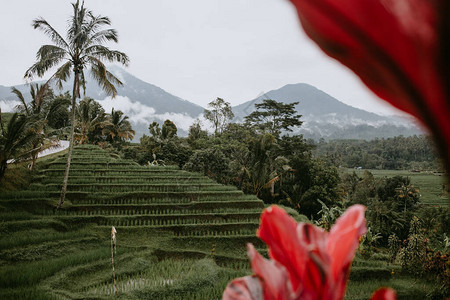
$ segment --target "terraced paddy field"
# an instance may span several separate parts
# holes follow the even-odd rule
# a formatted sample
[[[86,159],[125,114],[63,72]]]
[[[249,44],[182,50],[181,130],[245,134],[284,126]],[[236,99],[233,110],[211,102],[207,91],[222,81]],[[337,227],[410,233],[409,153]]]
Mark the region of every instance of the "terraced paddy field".
[[[249,240],[262,248],[262,244],[255,236],[263,206],[262,201],[253,196],[245,195],[233,187],[221,185],[201,175],[182,171],[174,167],[142,167],[131,161],[116,159],[107,152],[95,146],[75,147],[68,187],[67,199],[62,209],[56,211],[65,165],[65,155],[40,165],[41,171],[35,176],[28,190],[1,194],[0,253],[0,298],[35,299],[64,299],[107,298],[113,295],[110,234],[112,225],[117,229],[117,249],[115,264],[118,286],[118,297],[129,298],[168,299],[172,298],[211,299],[219,296],[227,282],[232,278],[249,273],[244,244]]]
[[[254,196],[245,195],[235,188],[221,185],[201,175],[182,171],[175,167],[142,167],[130,161],[118,159],[106,151],[94,146],[82,146],[75,148],[66,201],[62,209],[56,211],[65,164],[65,156],[41,162],[28,190],[0,193],[0,299],[106,299],[114,297],[111,258],[111,225],[117,229],[117,244],[114,256],[118,299],[220,299],[227,282],[234,278],[250,274],[245,248],[247,242],[253,242],[261,253],[266,254],[265,245],[254,236],[264,204]],[[417,283],[410,280],[392,278],[395,267],[388,265],[383,259],[375,258],[369,261],[357,258],[352,269],[348,294],[350,299],[368,299],[373,289],[373,277],[381,284],[388,285],[404,280],[397,288],[411,299],[428,294],[433,287],[426,283],[409,293],[410,288]],[[368,279],[372,284],[366,287]]]

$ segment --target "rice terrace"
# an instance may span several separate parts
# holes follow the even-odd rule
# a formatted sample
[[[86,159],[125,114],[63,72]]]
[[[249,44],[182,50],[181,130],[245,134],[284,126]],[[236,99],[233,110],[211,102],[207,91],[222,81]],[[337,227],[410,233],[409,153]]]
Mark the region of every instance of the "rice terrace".
[[[220,297],[226,283],[231,279],[250,272],[245,252],[245,242],[252,242],[264,251],[263,244],[254,237],[264,203],[254,196],[245,195],[234,187],[220,185],[200,174],[183,171],[171,166],[140,166],[129,160],[120,159],[99,147],[86,145],[75,147],[66,203],[61,211],[55,211],[65,164],[64,155],[43,159],[38,164],[39,168],[27,190],[6,192],[1,195],[2,218],[0,248],[0,279],[2,298],[55,299],[63,298],[80,299],[108,298],[114,295],[111,271],[110,235],[111,225],[117,228],[117,253],[115,257],[118,297],[128,299],[215,299]],[[357,257],[353,264],[348,293],[348,299],[366,299],[377,285],[387,284],[394,287],[407,298],[424,297],[433,289],[434,284],[401,274],[401,266],[387,263],[387,256],[382,251],[367,259]],[[293,212],[294,216],[301,220],[301,216]]]
[[[70,6],[67,1],[44,0],[3,3],[0,19],[3,39],[0,84],[0,300],[106,299],[279,300],[343,300],[450,299],[450,88],[449,55],[450,1],[360,1],[293,0],[197,1],[128,1],[73,0]],[[392,106],[376,102],[370,91]],[[149,82],[167,87],[170,92]]]
[[[255,240],[254,234],[263,205],[262,201],[253,196],[246,196],[235,188],[224,186],[198,174],[181,171],[173,167],[141,167],[131,161],[115,159],[107,152],[95,146],[81,146],[74,149],[73,165],[65,207],[61,212],[54,212],[54,199],[58,197],[65,163],[63,157],[44,162],[29,190],[1,194],[2,211],[1,272],[2,297],[53,298],[102,298],[113,295],[110,260],[109,233],[113,224],[117,229],[117,256],[115,260],[119,295],[138,298],[161,299],[177,298],[181,296],[193,299],[218,297],[227,281],[248,269],[248,264],[244,254],[245,242]]]

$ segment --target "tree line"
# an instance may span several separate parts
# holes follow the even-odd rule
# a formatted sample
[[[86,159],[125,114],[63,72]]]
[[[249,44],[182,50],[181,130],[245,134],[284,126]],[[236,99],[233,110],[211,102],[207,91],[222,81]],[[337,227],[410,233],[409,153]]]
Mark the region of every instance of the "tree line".
[[[247,116],[244,123],[231,123],[233,115],[230,104],[219,97],[210,103],[204,114],[205,118],[211,122],[214,130],[211,134],[204,130],[200,120],[196,120],[190,127],[188,137],[178,137],[176,125],[168,119],[161,125],[155,122],[149,125],[149,134],[142,137],[138,145],[126,146],[121,149],[124,157],[135,160],[141,164],[177,164],[180,168],[201,173],[225,184],[234,185],[245,192],[257,195],[267,203],[279,203],[295,208],[308,215],[315,214],[320,210],[320,204],[315,200],[319,198],[329,205],[338,201],[339,197],[337,190],[339,175],[337,168],[321,158],[312,157],[312,146],[300,135],[291,135],[292,129],[302,124],[301,117],[295,110],[296,103],[287,104],[269,99],[255,105],[256,110]]]
[[[438,158],[437,152],[430,137],[424,135],[416,136],[407,137],[401,136],[390,138],[374,139],[369,141],[361,140],[334,140],[326,142],[323,139],[318,142],[312,142],[315,146],[314,155],[326,157],[329,161],[338,166],[351,168],[376,169],[401,170],[415,170],[419,171],[426,170],[441,170],[442,164]]]
[[[17,106],[15,113],[0,113],[0,183],[3,179],[9,162],[29,160],[29,169],[33,171],[38,154],[47,149],[58,146],[59,140],[65,140],[69,138],[72,122],[70,118],[71,113],[70,109],[74,109],[75,121],[73,125],[74,130],[73,134],[75,143],[81,144],[88,143],[93,143],[97,144],[106,143],[117,146],[131,140],[135,133],[127,117],[119,110],[112,109],[110,113],[106,113],[99,103],[90,98],[85,98],[75,105],[75,107],[69,108],[71,103],[71,97],[70,93],[55,95],[52,89],[45,85],[31,84],[30,89],[31,101],[27,103],[23,94],[14,87],[11,92],[16,95],[21,104]]]

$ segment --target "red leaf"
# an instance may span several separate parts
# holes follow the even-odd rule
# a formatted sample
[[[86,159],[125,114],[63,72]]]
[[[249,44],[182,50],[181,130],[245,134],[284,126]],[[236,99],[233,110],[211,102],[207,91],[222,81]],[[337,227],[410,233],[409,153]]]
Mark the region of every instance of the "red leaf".
[[[390,288],[380,288],[372,295],[371,300],[396,300],[396,294],[394,290]]]
[[[310,38],[314,40],[325,53],[341,62],[355,72],[374,93],[398,108],[415,116],[432,131],[450,170],[450,110],[449,91],[446,87],[446,82],[449,82],[448,65],[442,68],[442,64],[450,63],[450,59],[445,49],[450,48],[447,35],[442,34],[448,26],[444,13],[439,13],[440,9],[446,5],[444,0],[439,1],[415,0],[343,0],[339,1],[327,0],[290,0],[295,6],[304,29]]]

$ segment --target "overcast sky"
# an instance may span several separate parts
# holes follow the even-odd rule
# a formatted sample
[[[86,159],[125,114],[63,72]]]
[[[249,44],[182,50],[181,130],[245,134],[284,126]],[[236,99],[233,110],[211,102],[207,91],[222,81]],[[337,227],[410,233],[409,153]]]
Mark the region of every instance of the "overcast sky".
[[[110,17],[113,26],[119,33],[119,43],[108,46],[126,52],[131,60],[128,71],[142,80],[154,84],[175,95],[203,106],[219,96],[234,105],[250,100],[265,92],[282,87],[286,84],[302,82],[311,84],[350,105],[378,113],[391,113],[395,111],[371,94],[355,75],[339,64],[326,56],[308,39],[300,28],[294,7],[286,0],[129,0],[86,0],[84,5],[95,13]],[[2,0],[0,15],[0,85],[6,86],[24,83],[23,76],[27,68],[33,64],[38,46],[51,42],[43,33],[30,27],[32,20],[40,15],[61,33],[65,33],[67,20],[73,10],[69,0]]]

